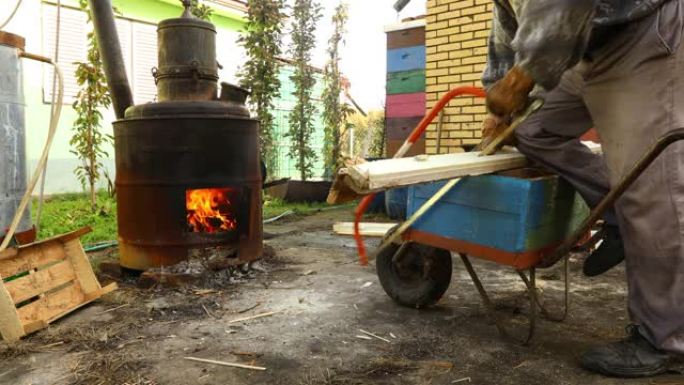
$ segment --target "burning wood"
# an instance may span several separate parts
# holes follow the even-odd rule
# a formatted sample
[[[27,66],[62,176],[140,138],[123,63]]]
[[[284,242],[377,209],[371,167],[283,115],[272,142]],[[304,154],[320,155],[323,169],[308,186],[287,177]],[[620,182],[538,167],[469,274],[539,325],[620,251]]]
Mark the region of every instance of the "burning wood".
[[[237,226],[237,221],[235,218],[234,208],[232,204],[232,195],[236,194],[235,190],[224,188],[213,188],[211,189],[199,189],[186,191],[186,201],[187,223],[191,232],[204,233],[213,233],[228,232],[236,230]]]

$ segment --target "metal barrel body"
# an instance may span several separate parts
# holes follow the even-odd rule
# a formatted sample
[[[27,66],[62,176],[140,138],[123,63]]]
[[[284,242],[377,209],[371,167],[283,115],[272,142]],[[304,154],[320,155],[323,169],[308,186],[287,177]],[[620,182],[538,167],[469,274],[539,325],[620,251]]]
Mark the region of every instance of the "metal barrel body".
[[[14,47],[0,44],[0,240],[4,236],[14,217],[18,206],[27,188],[27,172],[25,138],[25,106],[22,79],[22,66],[18,49]],[[17,231],[17,236],[32,230],[32,226],[29,208],[24,213]]]
[[[259,158],[258,124],[255,120],[239,117],[210,114],[175,114],[171,111],[183,112],[191,111],[193,102],[168,103],[168,115],[155,111],[136,111],[140,106],[130,110],[131,115],[154,115],[146,117],[131,117],[114,123],[117,173],[118,219],[121,265],[129,269],[142,270],[152,267],[172,265],[188,258],[190,250],[222,247],[235,250],[235,257],[244,263],[258,258],[262,251],[261,176]],[[213,233],[193,232],[188,228],[187,218],[186,195],[191,189],[217,189],[231,189],[231,203],[235,208],[237,227],[235,231]],[[213,102],[225,111],[222,102]]]

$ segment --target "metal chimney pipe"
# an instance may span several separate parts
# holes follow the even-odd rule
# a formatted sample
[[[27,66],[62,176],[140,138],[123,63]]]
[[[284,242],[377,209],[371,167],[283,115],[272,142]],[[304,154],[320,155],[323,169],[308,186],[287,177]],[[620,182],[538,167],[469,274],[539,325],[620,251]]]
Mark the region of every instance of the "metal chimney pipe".
[[[132,93],[128,80],[115,23],[111,0],[88,0],[90,8],[100,54],[103,64],[105,74],[110,91],[110,94],[117,119],[124,119],[126,109],[134,104]]]

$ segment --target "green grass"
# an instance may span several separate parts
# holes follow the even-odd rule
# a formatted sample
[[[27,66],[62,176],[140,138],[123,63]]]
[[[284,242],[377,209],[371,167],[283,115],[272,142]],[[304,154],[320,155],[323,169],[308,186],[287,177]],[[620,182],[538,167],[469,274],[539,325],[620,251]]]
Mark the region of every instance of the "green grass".
[[[94,230],[82,238],[83,245],[88,245],[108,241],[113,241],[117,239],[116,211],[116,201],[103,191],[98,194],[98,210],[93,213],[90,208],[89,200],[85,194],[66,194],[54,195],[46,199],[43,206],[43,212],[41,221],[40,240],[76,230],[88,225]],[[266,219],[274,217],[288,211],[293,211],[298,215],[309,215],[321,209],[330,208],[326,203],[288,203],[278,200],[267,198],[264,203],[263,210],[263,218]],[[34,199],[32,214],[35,220],[37,203]]]
[[[92,212],[88,197],[84,194],[66,194],[54,195],[46,199],[43,206],[43,211],[40,226],[40,240],[76,230],[89,225],[93,231],[82,238],[83,244],[87,245],[107,241],[117,240],[116,217],[116,201],[105,192],[101,192],[97,194],[98,208],[96,212]],[[32,215],[35,223],[37,211],[37,199],[33,203]]]

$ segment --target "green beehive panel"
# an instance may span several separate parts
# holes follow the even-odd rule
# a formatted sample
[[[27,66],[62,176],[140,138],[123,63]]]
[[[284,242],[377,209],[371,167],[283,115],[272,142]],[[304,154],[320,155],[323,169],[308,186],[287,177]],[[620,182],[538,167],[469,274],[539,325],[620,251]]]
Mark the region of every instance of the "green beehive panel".
[[[425,70],[421,69],[422,70],[405,71],[401,72],[389,73],[387,76],[387,94],[399,94],[416,93],[425,91],[426,86],[425,81]]]

